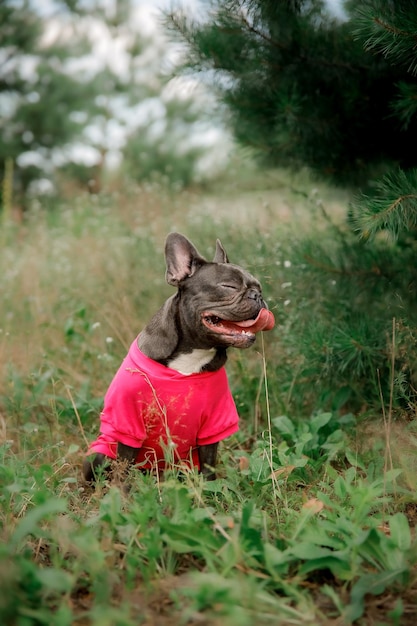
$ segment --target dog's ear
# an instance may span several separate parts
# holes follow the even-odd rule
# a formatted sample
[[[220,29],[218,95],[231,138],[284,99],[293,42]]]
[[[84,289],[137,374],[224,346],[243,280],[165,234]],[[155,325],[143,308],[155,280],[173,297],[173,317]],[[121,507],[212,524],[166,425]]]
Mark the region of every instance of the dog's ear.
[[[229,260],[226,252],[221,243],[219,239],[217,239],[216,244],[216,252],[213,261],[216,263],[229,263]]]
[[[191,242],[184,236],[179,233],[171,233],[167,236],[165,247],[166,269],[166,279],[169,284],[176,286],[185,279],[193,275],[197,269],[207,262],[198,252]]]

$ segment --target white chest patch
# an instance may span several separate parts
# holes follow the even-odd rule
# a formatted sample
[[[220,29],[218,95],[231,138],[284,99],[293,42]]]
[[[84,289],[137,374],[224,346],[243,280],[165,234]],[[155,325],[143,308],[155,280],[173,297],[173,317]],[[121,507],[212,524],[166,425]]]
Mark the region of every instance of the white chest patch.
[[[168,362],[168,367],[176,370],[184,375],[189,375],[195,373],[201,372],[202,368],[212,360],[216,351],[214,347],[210,349],[194,349],[191,353],[181,354],[174,359]]]

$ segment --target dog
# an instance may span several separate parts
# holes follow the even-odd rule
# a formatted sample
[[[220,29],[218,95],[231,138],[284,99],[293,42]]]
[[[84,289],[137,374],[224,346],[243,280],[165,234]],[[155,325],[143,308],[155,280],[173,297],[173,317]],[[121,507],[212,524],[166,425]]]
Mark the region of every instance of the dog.
[[[214,260],[210,262],[203,258],[191,242],[181,233],[169,233],[165,243],[166,281],[178,290],[163,305],[131,345],[129,352],[115,376],[105,396],[99,436],[90,446],[83,465],[84,479],[93,485],[97,475],[117,464],[125,477],[132,466],[147,471],[162,471],[169,464],[178,467],[197,468],[207,480],[214,480],[218,443],[238,430],[238,414],[230,391],[224,366],[229,347],[247,348],[255,342],[257,332],[274,328],[274,316],[263,299],[261,286],[257,279],[241,267],[230,263],[221,242],[217,239]]]

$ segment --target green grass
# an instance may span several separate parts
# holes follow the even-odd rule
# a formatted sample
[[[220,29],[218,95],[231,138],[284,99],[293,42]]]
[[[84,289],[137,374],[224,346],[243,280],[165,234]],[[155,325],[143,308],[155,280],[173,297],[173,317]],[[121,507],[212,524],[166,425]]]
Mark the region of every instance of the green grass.
[[[416,517],[416,437],[414,421],[393,418],[389,386],[382,389],[385,422],[375,407],[359,412],[340,368],[330,387],[320,386],[321,367],[299,347],[315,338],[299,332],[313,316],[319,326],[333,286],[324,287],[298,253],[304,234],[331,251],[335,235],[320,215],[320,197],[340,223],[346,196],[325,189],[313,190],[309,180],[289,181],[279,172],[273,180],[242,184],[242,192],[224,182],[215,191],[171,193],[149,187],[94,197],[81,195],[58,202],[53,209],[34,208],[23,225],[6,224],[2,231],[0,332],[0,624],[11,625],[145,626],[288,624],[414,624],[416,619],[417,549],[414,528]],[[222,444],[218,480],[208,484],[192,473],[180,479],[173,470],[161,480],[151,476],[134,475],[128,495],[102,481],[94,492],[82,484],[80,467],[88,442],[97,433],[102,397],[130,342],[171,291],[164,281],[163,242],[168,231],[175,229],[188,235],[204,255],[212,256],[216,237],[220,236],[232,261],[242,264],[260,278],[278,326],[248,351],[231,351],[228,367],[230,382],[242,420],[240,433]]]

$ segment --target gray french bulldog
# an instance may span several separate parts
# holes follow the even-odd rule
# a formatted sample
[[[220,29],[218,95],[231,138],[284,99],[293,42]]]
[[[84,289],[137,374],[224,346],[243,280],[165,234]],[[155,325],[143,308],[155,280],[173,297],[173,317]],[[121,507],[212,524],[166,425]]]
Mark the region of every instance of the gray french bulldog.
[[[177,288],[176,293],[169,298],[135,340],[106,393],[99,437],[91,444],[83,465],[84,479],[92,484],[102,470],[113,471],[117,464],[124,477],[132,465],[144,470],[159,471],[170,465],[181,469],[197,467],[208,480],[214,480],[218,443],[238,430],[238,415],[228,384],[224,367],[229,347],[246,348],[254,343],[257,332],[273,329],[274,319],[263,298],[260,282],[240,266],[230,263],[221,242],[217,240],[213,263],[205,260],[186,237],[178,233],[170,233],[167,238],[165,248],[167,282]]]

